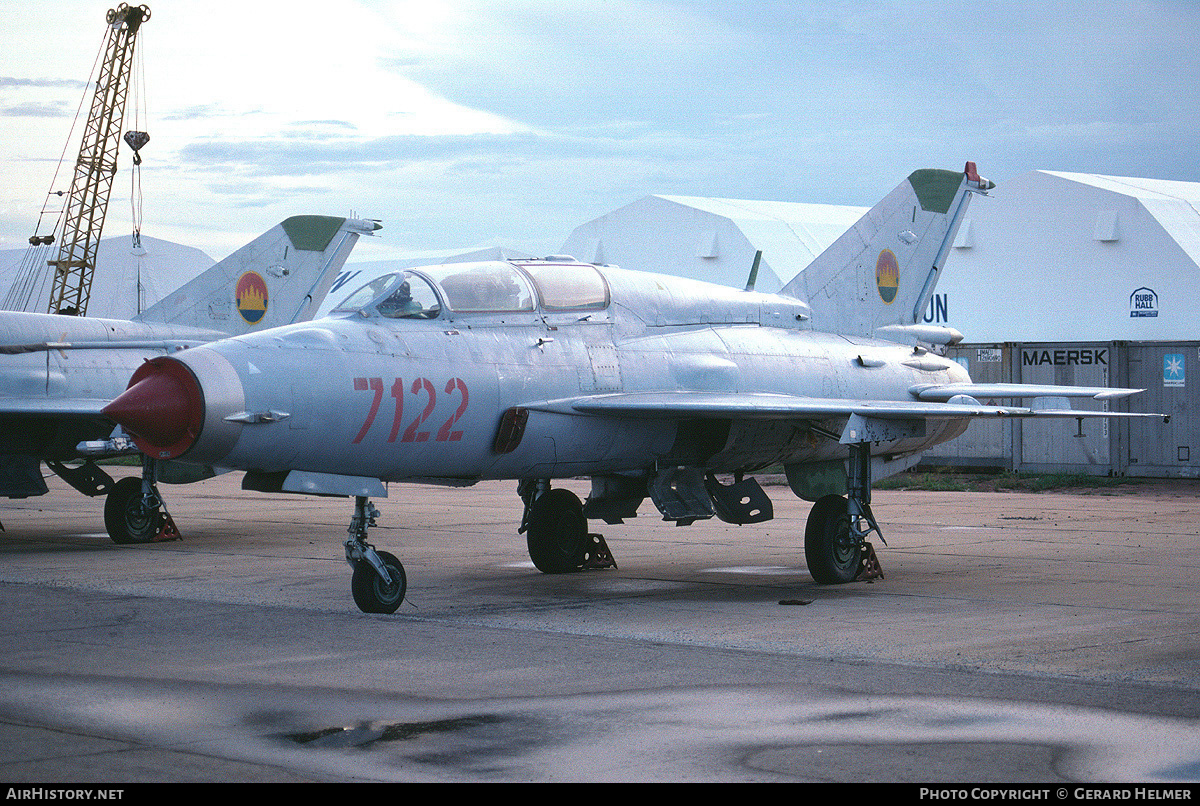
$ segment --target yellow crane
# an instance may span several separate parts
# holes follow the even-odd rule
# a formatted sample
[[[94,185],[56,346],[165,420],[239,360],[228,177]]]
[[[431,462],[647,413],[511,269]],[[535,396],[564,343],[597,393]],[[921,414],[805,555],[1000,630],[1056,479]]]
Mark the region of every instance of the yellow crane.
[[[123,3],[107,11],[106,20],[108,27],[100,68],[70,190],[67,197],[57,258],[48,261],[54,272],[48,312],[82,316],[86,314],[96,257],[113,180],[117,169],[117,159],[137,35],[142,24],[151,17],[147,5],[133,7]],[[128,132],[124,140],[135,150],[135,162],[141,162],[136,153],[148,138],[141,132]]]

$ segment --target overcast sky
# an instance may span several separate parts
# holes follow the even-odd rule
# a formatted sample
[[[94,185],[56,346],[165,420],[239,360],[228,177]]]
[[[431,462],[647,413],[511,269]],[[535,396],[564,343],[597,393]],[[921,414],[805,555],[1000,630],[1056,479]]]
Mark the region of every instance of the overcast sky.
[[[1017,2],[834,0],[577,0],[148,0],[152,14],[138,38],[141,71],[124,126],[150,132],[141,173],[144,234],[195,246],[218,259],[289,215],[310,213],[383,219],[383,235],[360,245],[355,260],[414,250],[503,244],[537,254],[555,252],[577,225],[652,193],[870,206],[917,167],[961,168],[968,158],[997,183],[1039,169],[1200,181],[1200,2]],[[24,246],[49,190],[69,187],[70,164],[52,181],[105,33],[104,13],[116,3],[76,0],[0,2],[0,247]],[[124,148],[110,203],[105,236],[131,232],[132,154]],[[66,155],[77,153],[81,119]]]

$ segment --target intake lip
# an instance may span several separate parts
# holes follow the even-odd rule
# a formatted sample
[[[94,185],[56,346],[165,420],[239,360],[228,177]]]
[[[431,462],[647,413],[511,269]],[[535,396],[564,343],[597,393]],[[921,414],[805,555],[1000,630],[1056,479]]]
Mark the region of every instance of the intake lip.
[[[144,362],[133,375],[125,391],[103,409],[103,413],[119,424],[128,432],[139,449],[151,458],[170,459],[180,458],[201,464],[214,464],[234,450],[241,436],[243,424],[231,416],[245,411],[245,391],[236,369],[220,351],[200,345],[169,357],[161,356]]]
[[[122,426],[141,450],[150,457],[165,459],[177,458],[193,446],[202,434],[205,416],[204,394],[193,372],[183,362],[167,357],[159,357],[145,361],[132,376],[126,390],[102,410],[103,414]]]

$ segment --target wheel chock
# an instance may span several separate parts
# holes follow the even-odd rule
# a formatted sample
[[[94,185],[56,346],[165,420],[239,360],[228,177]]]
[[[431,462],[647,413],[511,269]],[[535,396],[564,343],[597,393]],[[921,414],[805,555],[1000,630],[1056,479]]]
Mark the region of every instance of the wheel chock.
[[[589,533],[588,537],[590,545],[586,552],[584,561],[581,567],[586,570],[609,568],[617,568],[617,563],[601,534]]]
[[[157,535],[150,540],[151,543],[174,541],[172,540],[182,540],[181,535],[169,514],[162,512],[163,520],[162,525]]]
[[[883,579],[884,575],[873,546],[870,542],[864,542],[862,554],[861,568],[859,574],[855,577],[855,581],[870,581],[876,578]]]

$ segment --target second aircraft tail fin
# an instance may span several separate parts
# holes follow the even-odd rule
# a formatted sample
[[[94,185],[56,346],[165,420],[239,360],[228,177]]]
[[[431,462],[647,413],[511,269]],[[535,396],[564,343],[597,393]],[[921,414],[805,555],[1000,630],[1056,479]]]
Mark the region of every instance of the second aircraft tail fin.
[[[964,172],[930,169],[915,171],[789,282],[781,292],[809,303],[814,329],[867,337],[886,327],[893,334],[919,326],[972,194],[985,192],[995,184],[977,175],[974,163],[967,162]]]
[[[311,318],[325,297],[360,235],[372,233],[382,227],[376,221],[307,215],[288,218],[147,309],[137,318],[142,321],[162,322],[216,330],[236,335]]]

